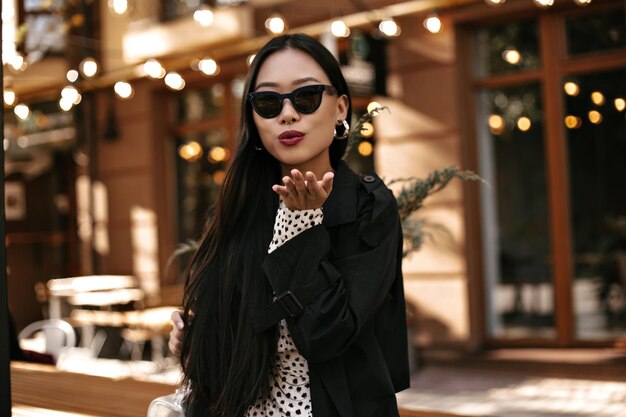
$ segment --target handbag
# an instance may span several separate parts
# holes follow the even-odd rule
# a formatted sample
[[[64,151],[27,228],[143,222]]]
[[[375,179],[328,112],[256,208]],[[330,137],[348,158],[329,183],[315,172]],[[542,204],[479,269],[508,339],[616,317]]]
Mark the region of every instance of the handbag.
[[[175,393],[155,398],[149,405],[147,413],[147,417],[186,417],[182,403],[184,396],[184,389],[177,389]]]

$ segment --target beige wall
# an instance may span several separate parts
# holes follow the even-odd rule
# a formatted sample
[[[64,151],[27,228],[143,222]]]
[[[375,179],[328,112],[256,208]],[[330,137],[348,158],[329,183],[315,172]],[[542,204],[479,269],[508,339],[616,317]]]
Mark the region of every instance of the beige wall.
[[[149,293],[158,292],[160,276],[157,221],[158,221],[159,202],[163,197],[163,187],[158,185],[162,169],[160,165],[160,150],[162,145],[160,127],[154,120],[159,120],[159,94],[153,90],[153,83],[145,80],[135,84],[135,96],[129,100],[121,100],[115,97],[111,91],[102,91],[98,93],[97,110],[97,123],[100,132],[104,132],[110,117],[109,113],[114,105],[118,137],[113,139],[98,138],[97,157],[97,180],[103,184],[107,194],[108,216],[106,228],[108,232],[108,250],[100,252],[102,273],[111,274],[133,274],[138,277],[143,288]]]
[[[456,68],[454,64],[454,36],[450,27],[446,27],[444,32],[436,35],[428,33],[411,19],[400,23],[403,29],[402,36],[391,42],[388,52],[389,78],[389,97],[376,99],[391,111],[375,118],[377,139],[376,156],[377,172],[387,179],[411,176],[425,178],[431,171],[451,165],[460,165],[460,149],[456,101]],[[464,253],[465,242],[462,187],[460,181],[455,180],[445,190],[426,200],[426,205],[416,216],[445,226],[450,234],[432,231],[434,240],[427,239],[420,251],[407,257],[404,264],[406,300],[416,309],[417,328],[416,341],[419,345],[428,347],[451,346],[468,346],[470,331],[466,265]]]

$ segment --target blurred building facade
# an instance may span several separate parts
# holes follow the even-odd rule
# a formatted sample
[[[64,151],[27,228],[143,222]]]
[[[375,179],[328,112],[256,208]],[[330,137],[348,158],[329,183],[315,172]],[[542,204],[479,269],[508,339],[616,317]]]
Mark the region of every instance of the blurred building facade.
[[[432,349],[474,350],[491,347],[621,347],[626,341],[626,185],[622,162],[626,156],[626,13],[623,1],[595,0],[588,5],[562,0],[551,6],[530,0],[510,1],[500,5],[461,0],[406,1],[374,0],[335,2],[260,0],[203,3],[191,0],[107,1],[85,2],[3,1],[5,27],[12,17],[15,31],[4,36],[5,43],[15,39],[16,52],[4,47],[5,87],[18,97],[9,104],[5,90],[7,215],[10,304],[20,328],[42,316],[33,288],[38,281],[85,274],[134,274],[147,294],[157,299],[162,287],[179,285],[183,259],[167,262],[179,243],[198,238],[234,151],[244,81],[250,56],[268,39],[265,20],[279,13],[293,30],[319,37],[338,57],[351,84],[357,117],[374,101],[391,109],[375,118],[372,134],[364,138],[347,159],[358,172],[376,171],[386,179],[425,175],[450,164],[473,170],[485,178],[486,184],[454,182],[429,200],[417,215],[430,221],[432,239],[404,262],[405,290],[415,321],[414,345]],[[402,31],[396,36],[380,32],[379,21],[392,18]],[[330,34],[330,23],[341,18],[351,31],[347,37]],[[88,57],[96,60],[97,72],[90,77]],[[73,83],[66,78],[69,69],[80,72]],[[20,66],[17,54],[27,58]]]

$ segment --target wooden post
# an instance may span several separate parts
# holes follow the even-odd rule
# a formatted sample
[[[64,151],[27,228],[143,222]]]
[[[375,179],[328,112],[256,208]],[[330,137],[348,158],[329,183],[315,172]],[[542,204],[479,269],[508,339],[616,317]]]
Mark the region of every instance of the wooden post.
[[[0,175],[0,203],[0,238],[2,243],[0,246],[0,417],[11,417],[11,412],[10,367],[9,323],[8,304],[8,296],[6,266],[5,227],[4,198],[4,168],[2,168]],[[4,133],[4,103],[2,107],[0,122],[0,131]],[[4,167],[4,146],[0,146],[0,161]],[[4,87],[3,82],[3,68],[0,68],[0,86],[3,92]],[[2,51],[2,23],[0,18],[0,56]]]

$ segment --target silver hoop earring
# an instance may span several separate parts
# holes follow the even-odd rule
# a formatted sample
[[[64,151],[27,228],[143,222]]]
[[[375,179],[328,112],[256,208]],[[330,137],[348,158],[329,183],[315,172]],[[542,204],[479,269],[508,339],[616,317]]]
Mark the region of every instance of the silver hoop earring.
[[[341,136],[337,136],[337,131],[335,127],[334,131],[334,138],[338,140],[345,140],[349,135],[349,131],[350,127],[347,121],[344,119],[345,120],[341,120],[344,130],[343,134]]]

